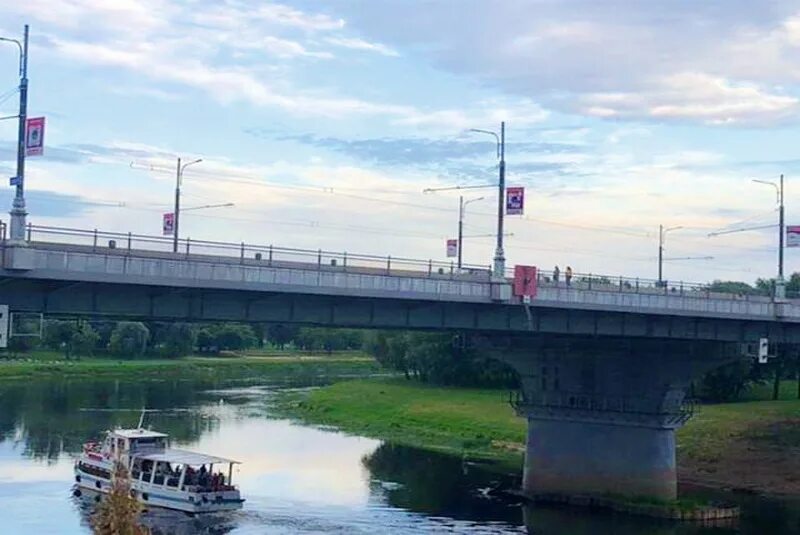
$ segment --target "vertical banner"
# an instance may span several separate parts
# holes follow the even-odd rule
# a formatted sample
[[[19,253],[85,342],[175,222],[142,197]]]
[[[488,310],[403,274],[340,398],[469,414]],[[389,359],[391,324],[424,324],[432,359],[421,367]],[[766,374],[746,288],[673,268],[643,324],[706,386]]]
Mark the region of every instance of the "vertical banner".
[[[26,135],[25,140],[26,156],[37,156],[43,154],[45,127],[45,117],[37,117],[35,118],[28,118],[26,122]]]
[[[164,236],[170,236],[174,235],[175,226],[175,222],[174,213],[163,213],[162,230]]]
[[[448,239],[446,245],[447,257],[457,257],[459,244],[457,239]]]
[[[526,297],[535,297],[537,292],[537,269],[535,266],[515,265],[514,272],[513,292],[515,296]]]
[[[506,190],[506,215],[521,215],[524,211],[524,187],[508,187]]]
[[[800,247],[800,225],[790,225],[786,227],[786,247]]]

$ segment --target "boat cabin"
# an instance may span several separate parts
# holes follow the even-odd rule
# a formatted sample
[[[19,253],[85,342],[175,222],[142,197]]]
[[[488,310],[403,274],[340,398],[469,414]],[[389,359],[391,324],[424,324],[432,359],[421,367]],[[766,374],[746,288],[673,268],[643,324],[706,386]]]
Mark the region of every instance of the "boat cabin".
[[[125,456],[131,456],[142,453],[164,451],[168,445],[168,435],[161,433],[145,429],[117,429],[108,433],[104,446],[104,451],[108,452],[112,458],[121,458]]]
[[[239,461],[181,450],[171,449],[158,452],[154,451],[134,454],[131,459],[131,475],[133,479],[152,485],[176,489],[189,492],[206,492],[231,490],[235,488],[232,483],[233,467]]]

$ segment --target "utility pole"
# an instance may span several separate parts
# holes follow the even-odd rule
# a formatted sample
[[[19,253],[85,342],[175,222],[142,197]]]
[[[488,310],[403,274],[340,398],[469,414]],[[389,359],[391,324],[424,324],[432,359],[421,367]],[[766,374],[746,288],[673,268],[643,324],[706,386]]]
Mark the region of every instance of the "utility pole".
[[[785,220],[784,201],[784,176],[782,173],[780,176],[779,201],[779,247],[778,270],[778,278],[776,282],[776,299],[785,299],[784,259]]]
[[[503,244],[504,223],[505,185],[505,121],[501,122],[500,147],[499,179],[498,190],[498,213],[497,236],[497,243],[494,261],[494,268],[493,273],[496,279],[503,279],[505,275],[505,260]]]
[[[785,296],[784,261],[785,216],[784,203],[784,175],[781,173],[778,185],[773,182],[756,179],[753,182],[769,185],[776,189],[777,198],[779,209],[779,223],[778,228],[779,236],[778,259],[778,275],[775,282],[774,295],[774,300],[783,300]]]
[[[468,204],[479,201],[484,199],[484,197],[480,197],[464,201],[464,196],[459,196],[459,210],[458,233],[458,245],[457,266],[460,272],[462,265],[462,261],[463,229],[463,222],[465,214],[465,209]]]
[[[176,181],[174,205],[174,218],[173,241],[173,252],[177,253],[178,249],[179,231],[180,203],[181,171],[181,158],[177,157],[176,177]]]
[[[202,159],[197,159],[182,165],[181,162],[180,156],[177,160],[176,175],[176,182],[174,208],[174,221],[173,244],[173,252],[178,253],[179,232],[180,210],[180,203],[182,179],[183,173],[186,168],[191,165],[202,162]]]
[[[458,233],[457,239],[458,241],[457,260],[457,264],[458,272],[461,273],[462,264],[463,242],[463,229],[464,207],[464,200],[463,196],[459,196],[459,210]]]
[[[669,232],[674,230],[678,230],[683,228],[682,226],[678,226],[672,227],[665,229],[663,225],[659,225],[659,233],[658,256],[658,283],[659,287],[664,286],[663,275],[663,258],[665,235]]]
[[[0,37],[0,41],[16,43],[20,51],[20,64],[19,71],[20,81],[19,88],[20,98],[18,122],[17,168],[14,180],[16,187],[15,195],[10,214],[10,238],[12,242],[24,243],[25,239],[26,216],[27,216],[24,194],[25,157],[26,145],[27,90],[28,86],[27,72],[28,54],[29,27],[26,23],[24,27],[24,35],[22,43],[14,39]]]

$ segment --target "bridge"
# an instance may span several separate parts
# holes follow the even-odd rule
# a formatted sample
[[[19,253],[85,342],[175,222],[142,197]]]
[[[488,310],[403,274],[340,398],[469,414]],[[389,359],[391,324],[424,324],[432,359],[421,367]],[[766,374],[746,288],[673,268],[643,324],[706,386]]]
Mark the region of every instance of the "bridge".
[[[538,271],[534,297],[514,296],[510,274],[493,273],[488,266],[464,266],[458,271],[452,263],[341,252],[183,239],[178,253],[172,252],[172,239],[134,234],[28,225],[25,240],[8,240],[0,223],[0,302],[15,311],[60,315],[178,321],[276,322],[339,327],[458,331],[519,371],[523,388],[513,404],[529,425],[524,484],[530,494],[608,493],[672,498],[676,496],[675,430],[692,415],[684,394],[693,377],[744,356],[743,348],[764,338],[781,351],[800,344],[800,301],[710,291],[707,285],[683,283],[661,284],[650,280],[577,273],[568,284]]]

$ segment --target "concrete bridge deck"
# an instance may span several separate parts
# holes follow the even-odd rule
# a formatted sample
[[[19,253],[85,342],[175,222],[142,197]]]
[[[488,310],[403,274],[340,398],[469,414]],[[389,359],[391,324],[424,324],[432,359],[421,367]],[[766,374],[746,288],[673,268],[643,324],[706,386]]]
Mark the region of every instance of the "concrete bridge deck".
[[[526,307],[511,291],[511,279],[493,280],[489,271],[475,266],[459,274],[446,263],[352,254],[194,241],[183,244],[185,252],[164,251],[172,243],[162,238],[109,234],[127,247],[110,247],[103,232],[46,230],[41,236],[50,240],[32,241],[20,246],[0,240],[0,302],[11,304],[12,310],[45,312],[49,314],[106,316],[173,321],[237,321],[302,323],[315,325],[378,328],[440,329],[518,334],[566,334],[580,336],[615,336],[741,342],[754,342],[762,337],[800,343],[800,306],[796,300],[776,304],[766,297],[713,293],[698,285],[657,286],[651,281],[594,276],[574,278],[570,287],[540,276],[538,292]]]

